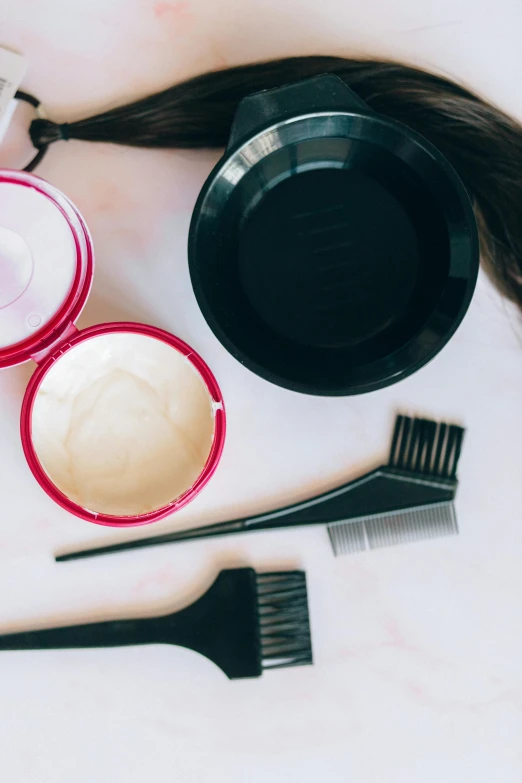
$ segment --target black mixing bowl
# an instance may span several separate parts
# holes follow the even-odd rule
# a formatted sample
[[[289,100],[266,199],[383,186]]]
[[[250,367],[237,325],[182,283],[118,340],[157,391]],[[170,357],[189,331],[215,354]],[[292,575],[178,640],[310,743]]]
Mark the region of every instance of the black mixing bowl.
[[[477,277],[479,258],[476,222],[467,193],[451,165],[429,142],[406,127],[371,111],[337,76],[325,75],[290,86],[255,94],[240,103],[227,151],[209,177],[200,194],[192,218],[189,239],[189,262],[193,287],[203,315],[220,341],[240,362],[265,379],[292,390],[319,395],[350,395],[384,387],[413,373],[436,355],[456,330],[469,305]]]

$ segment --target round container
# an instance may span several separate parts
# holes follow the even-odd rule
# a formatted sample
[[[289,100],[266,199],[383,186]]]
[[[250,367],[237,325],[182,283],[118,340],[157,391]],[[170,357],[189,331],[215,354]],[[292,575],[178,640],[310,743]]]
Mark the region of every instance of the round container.
[[[194,210],[189,237],[189,260],[192,283],[201,311],[221,343],[243,364],[262,377],[285,388],[317,395],[348,395],[371,391],[394,383],[418,370],[437,354],[454,333],[469,306],[478,273],[479,255],[476,221],[468,195],[451,165],[429,142],[405,126],[373,112],[335,76],[327,75],[289,86],[260,93],[241,101],[226,152],[204,185]]]
[[[129,526],[147,524],[165,517],[190,502],[208,481],[216,469],[222,452],[225,434],[225,415],[222,397],[217,382],[205,362],[186,344],[169,333],[150,326],[132,323],[109,323],[78,331],[74,324],[87,300],[93,277],[93,251],[91,237],[78,211],[64,195],[43,180],[25,173],[0,169],[0,367],[11,367],[31,359],[39,365],[29,382],[23,401],[21,417],[21,435],[24,452],[33,475],[49,496],[65,509],[85,520],[108,526]],[[189,485],[173,491],[173,497],[165,497],[166,467],[162,466],[162,501],[136,513],[108,513],[102,508],[84,505],[63,490],[63,484],[42,457],[42,446],[35,444],[35,411],[58,371],[74,372],[72,359],[87,349],[97,355],[99,344],[107,352],[107,348],[128,338],[144,352],[136,360],[136,373],[139,359],[149,372],[155,367],[149,356],[168,349],[165,357],[189,376],[194,389],[201,388],[208,397],[208,409],[213,420],[212,428],[205,436],[209,452]],[[142,406],[138,432],[146,434],[149,411]],[[122,454],[122,472],[135,457]],[[107,432],[98,431],[103,457],[103,443],[107,444]],[[104,401],[110,406],[110,397]]]

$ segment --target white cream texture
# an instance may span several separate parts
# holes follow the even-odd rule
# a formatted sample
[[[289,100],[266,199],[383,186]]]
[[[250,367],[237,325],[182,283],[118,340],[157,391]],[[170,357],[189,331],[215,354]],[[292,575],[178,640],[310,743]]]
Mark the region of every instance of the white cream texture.
[[[114,333],[95,337],[77,345],[59,358],[44,378],[36,396],[32,416],[32,438],[37,455],[44,469],[54,484],[75,503],[94,512],[120,516],[142,514],[165,507],[190,488],[201,474],[210,452],[214,433],[214,413],[212,400],[205,384],[193,365],[174,348],[154,338],[132,333]]]

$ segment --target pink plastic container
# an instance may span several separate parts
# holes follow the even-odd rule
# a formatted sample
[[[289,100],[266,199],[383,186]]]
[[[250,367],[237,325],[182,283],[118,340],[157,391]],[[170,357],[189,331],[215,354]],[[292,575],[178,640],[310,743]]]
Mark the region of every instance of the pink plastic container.
[[[0,169],[0,368],[12,367],[33,358],[38,366],[26,389],[21,412],[21,435],[24,452],[31,471],[40,485],[55,502],[76,516],[97,524],[116,527],[148,524],[173,513],[191,501],[215,473],[223,448],[226,424],[222,395],[214,376],[204,361],[185,343],[167,332],[150,326],[133,323],[109,323],[78,331],[74,324],[86,302],[92,282],[94,263],[92,241],[85,223],[76,208],[60,191],[34,175]],[[139,335],[164,343],[183,356],[190,363],[205,385],[210,398],[214,419],[213,438],[206,463],[192,486],[160,508],[134,515],[112,515],[82,507],[58,488],[42,465],[34,445],[32,431],[33,408],[41,385],[49,372],[63,356],[80,344],[100,336],[121,333]]]

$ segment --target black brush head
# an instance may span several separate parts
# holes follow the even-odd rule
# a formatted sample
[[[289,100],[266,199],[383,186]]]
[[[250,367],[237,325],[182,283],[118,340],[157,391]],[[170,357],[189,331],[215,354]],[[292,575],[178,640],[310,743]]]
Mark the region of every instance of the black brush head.
[[[259,677],[265,669],[312,664],[312,654],[305,573],[300,571],[275,572],[259,574],[252,568],[222,570],[213,584],[197,602],[185,610],[187,620],[185,646],[201,653],[218,665],[230,679]]]
[[[258,615],[260,638],[260,652],[262,669],[269,669],[312,664],[313,660],[305,573],[301,571],[256,574]]]
[[[461,427],[421,418],[412,419],[406,416],[399,415],[396,421],[390,454],[389,465],[398,469],[436,477],[456,480],[457,469],[465,430]]]

